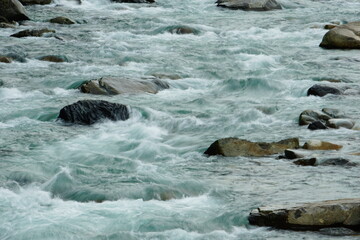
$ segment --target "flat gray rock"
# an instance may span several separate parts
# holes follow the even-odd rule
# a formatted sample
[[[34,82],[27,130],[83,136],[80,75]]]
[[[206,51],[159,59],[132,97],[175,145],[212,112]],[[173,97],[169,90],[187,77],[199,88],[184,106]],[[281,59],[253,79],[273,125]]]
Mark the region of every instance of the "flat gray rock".
[[[270,10],[281,9],[281,7],[279,3],[278,4],[276,0],[217,0],[217,3],[216,1],[218,7],[223,7],[232,9],[236,9],[254,11],[266,11]]]

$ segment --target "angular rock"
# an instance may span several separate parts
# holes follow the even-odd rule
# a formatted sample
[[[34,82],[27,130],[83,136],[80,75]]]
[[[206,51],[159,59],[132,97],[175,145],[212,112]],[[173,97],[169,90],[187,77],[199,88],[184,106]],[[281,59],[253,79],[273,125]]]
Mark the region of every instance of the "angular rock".
[[[303,230],[318,230],[327,227],[343,227],[355,230],[360,230],[360,198],[356,198],[352,199],[344,199],[318,202],[303,204],[297,206],[267,207],[261,207],[252,211],[248,218],[250,224],[261,226],[269,226],[282,229]]]
[[[209,155],[222,155],[227,157],[246,156],[255,156],[257,157],[271,155],[282,152],[288,148],[299,148],[299,138],[294,138],[286,139],[281,141],[272,143],[258,142],[252,142],[236,138],[223,138],[225,139],[220,139],[211,144],[209,148],[203,153]]]
[[[353,22],[338,26],[332,29],[325,34],[320,44],[320,48],[321,47],[329,49],[360,49],[360,22]]]
[[[128,109],[125,105],[99,100],[82,100],[67,106],[61,109],[58,118],[62,120],[67,123],[73,123],[77,124],[90,125],[95,123],[104,119],[109,119],[113,121],[121,120],[125,120],[129,118],[129,113]]]
[[[112,0],[113,2],[124,3],[155,3],[155,0]]]
[[[68,25],[74,24],[76,23],[72,20],[68,18],[64,17],[57,17],[50,19],[49,22],[54,23]]]
[[[309,150],[338,150],[342,148],[343,146],[335,144],[328,142],[317,140],[309,140],[311,141],[307,141],[304,145],[303,148]]]
[[[233,9],[237,10],[238,9],[242,10],[257,11],[266,11],[270,10],[281,9],[281,5],[275,0],[217,0],[216,2],[218,7],[221,7]]]
[[[324,30],[325,29],[329,30],[334,28],[338,26],[339,25],[333,24],[327,24],[324,26]]]
[[[308,155],[305,151],[291,149],[287,149],[285,151],[284,150],[285,158],[290,159],[294,159],[307,157],[305,156]]]
[[[17,33],[11,35],[11,37],[15,37],[19,38],[26,37],[40,37],[44,35],[42,34],[49,33],[55,33],[55,30],[51,30],[46,28],[45,29],[35,30],[24,30]]]
[[[0,0],[0,17],[2,17],[8,20],[9,21],[18,21],[29,20],[30,18],[28,17],[24,7],[23,6],[18,0]]]
[[[44,61],[55,62],[59,63],[60,62],[68,62],[68,59],[64,56],[48,55],[49,56],[44,56],[39,58],[39,60]]]
[[[0,56],[0,62],[5,63],[11,63],[12,61],[13,60],[9,57],[5,56]]]
[[[326,126],[327,126],[331,128],[338,128],[342,127],[343,128],[352,129],[355,125],[355,121],[354,121],[350,119],[329,119],[328,121],[327,119]]]
[[[327,129],[327,127],[320,121],[316,121],[312,122],[310,125],[309,123],[308,129],[312,130],[316,130]]]
[[[20,2],[24,5],[44,5],[49,4],[53,1],[51,0],[20,0]]]
[[[324,122],[332,117],[330,117],[330,116],[325,113],[317,111],[310,110],[306,110],[302,112],[299,117],[299,125],[307,125],[311,123],[316,121],[320,121]]]
[[[314,95],[314,96],[318,96],[322,97],[328,94],[341,95],[342,93],[340,90],[334,87],[327,86],[325,85],[320,85],[316,84],[307,90],[307,96]]]
[[[93,80],[86,82],[80,86],[81,92],[86,93],[105,95],[112,95],[128,93],[142,93],[144,92],[156,94],[158,91],[169,88],[169,85],[165,82],[157,79],[149,81],[141,80],[133,80],[125,78],[104,77],[97,80]]]
[[[308,159],[300,159],[293,162],[294,164],[302,166],[315,166],[316,164],[317,159],[315,158],[310,158]]]

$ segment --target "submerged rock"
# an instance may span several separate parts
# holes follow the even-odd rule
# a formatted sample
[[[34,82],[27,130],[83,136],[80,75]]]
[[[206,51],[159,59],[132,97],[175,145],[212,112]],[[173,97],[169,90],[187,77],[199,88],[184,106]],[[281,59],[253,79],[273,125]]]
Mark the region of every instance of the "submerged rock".
[[[12,61],[13,60],[9,57],[5,56],[0,56],[0,62],[3,63],[11,63]]]
[[[255,157],[271,155],[282,152],[288,148],[299,148],[299,138],[294,138],[286,139],[281,141],[272,143],[258,142],[252,142],[236,138],[223,138],[225,139],[220,139],[211,144],[209,148],[203,154],[212,155],[222,155],[227,157],[246,156],[257,156]]]
[[[326,159],[320,162],[319,165],[330,166],[356,166],[356,163],[354,163],[346,159],[342,158],[332,158],[330,159]],[[359,213],[360,215],[360,212]]]
[[[109,119],[113,121],[121,120],[125,120],[129,118],[129,113],[128,109],[125,105],[99,100],[82,100],[70,105],[66,106],[60,110],[60,115],[59,113],[58,119],[60,119],[67,123],[71,123],[88,125],[93,124],[101,120],[105,119]]]
[[[344,199],[318,202],[303,204],[296,206],[291,206],[261,207],[252,211],[248,218],[250,224],[261,226],[269,226],[282,229],[303,230],[318,230],[327,227],[343,227],[358,230],[360,230],[360,198],[353,199]]]
[[[335,144],[328,142],[317,140],[310,140],[305,143],[303,147],[304,149],[313,150],[338,150],[342,148],[343,146]]]
[[[335,27],[328,31],[324,36],[321,43],[320,42],[320,47],[321,47],[329,49],[360,49],[360,22],[352,22],[346,24]]]
[[[24,5],[44,5],[49,4],[53,1],[51,0],[20,0],[20,2]]]
[[[216,1],[218,7],[223,7],[233,9],[249,10],[256,11],[266,11],[270,10],[281,9],[281,5],[275,0],[217,0],[217,3]]]
[[[40,37],[44,35],[42,34],[49,33],[55,33],[55,30],[51,30],[46,28],[45,29],[35,30],[24,30],[17,33],[11,35],[11,37],[15,37],[19,38],[26,37]]]
[[[317,159],[315,158],[310,158],[308,159],[300,159],[293,162],[294,164],[302,166],[315,166],[316,164]]]
[[[155,0],[112,0],[113,2],[124,3],[155,3]]]
[[[166,30],[173,34],[198,34],[199,31],[193,28],[185,26],[173,26],[175,27],[170,27]]]
[[[86,93],[105,95],[112,95],[128,93],[140,93],[144,92],[156,94],[158,91],[169,88],[169,85],[165,82],[157,79],[149,81],[141,80],[135,80],[124,78],[104,77],[97,80],[93,80],[83,83],[80,87],[81,92]]]
[[[320,85],[316,84],[307,90],[307,96],[314,95],[314,96],[318,96],[322,97],[328,94],[330,94],[339,95],[343,93],[338,89],[337,88],[324,85]]]
[[[17,0],[0,0],[0,17],[2,17],[6,19],[8,21],[19,21],[28,20],[30,19],[27,15],[26,11],[22,4]]]
[[[64,17],[56,17],[49,20],[49,22],[53,23],[62,24],[69,25],[74,24],[76,23],[72,20],[68,18]]]
[[[68,62],[68,59],[64,56],[48,55],[49,56],[44,56],[39,58],[39,60],[44,61],[54,62],[58,63],[61,62]]]

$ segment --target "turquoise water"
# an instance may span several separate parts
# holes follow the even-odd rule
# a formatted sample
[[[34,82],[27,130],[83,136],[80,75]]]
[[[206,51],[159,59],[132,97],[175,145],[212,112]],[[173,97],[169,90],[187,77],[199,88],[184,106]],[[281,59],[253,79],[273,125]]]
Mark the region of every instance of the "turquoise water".
[[[0,239],[328,239],[332,237],[313,232],[294,232],[249,226],[246,218],[252,209],[264,205],[360,197],[359,167],[346,168],[337,166],[299,167],[286,160],[277,160],[275,156],[260,158],[237,157],[233,158],[207,157],[202,154],[213,141],[225,137],[237,137],[255,141],[277,141],[290,137],[300,137],[301,144],[310,139],[317,139],[345,145],[338,155],[360,164],[360,157],[348,154],[359,151],[360,131],[344,129],[312,132],[297,124],[298,115],[305,109],[338,108],[354,119],[359,119],[358,93],[343,96],[307,97],[306,90],[323,79],[342,79],[336,86],[360,90],[359,51],[325,50],[317,47],[326,31],[321,27],[331,22],[345,23],[359,20],[359,2],[354,0],[334,1],[279,1],[285,9],[271,12],[243,12],[217,8],[213,0],[183,1],[158,0],[154,5],[120,4],[102,0],[84,0],[82,5],[63,0],[47,6],[32,6],[26,8],[32,21],[15,29],[0,29],[0,54],[16,53],[26,59],[25,63],[0,64],[0,101]],[[153,74],[177,75],[179,80],[164,79],[172,87],[157,94],[129,94],[113,96],[82,95],[75,87],[81,82],[105,76],[118,76],[136,79],[151,78]],[[91,126],[65,126],[56,120],[61,108],[82,99],[100,99],[128,105],[131,110],[131,119],[114,123],[107,120]],[[8,36],[23,29],[43,27],[56,30],[55,37],[13,39]],[[39,61],[39,57],[50,54],[67,56],[69,63],[54,63]],[[185,25],[197,30],[196,34],[184,35],[170,34],[167,29]],[[67,26],[51,24],[46,21],[57,16],[67,16],[78,23]]]

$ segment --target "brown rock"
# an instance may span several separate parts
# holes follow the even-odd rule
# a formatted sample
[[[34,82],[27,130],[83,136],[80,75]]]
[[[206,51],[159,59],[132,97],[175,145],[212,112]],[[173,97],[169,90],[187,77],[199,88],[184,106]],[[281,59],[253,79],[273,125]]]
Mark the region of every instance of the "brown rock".
[[[350,23],[338,26],[332,29],[325,34],[321,43],[320,42],[320,47],[331,49],[333,48],[342,49],[360,49],[360,22],[352,22]]]
[[[316,140],[310,140],[305,143],[303,147],[304,149],[313,150],[338,150],[342,148],[342,146],[340,145],[335,144],[328,142]]]
[[[229,157],[244,156],[257,156],[255,157],[271,155],[282,152],[288,148],[299,148],[299,138],[294,138],[286,139],[281,141],[272,143],[258,142],[252,142],[236,138],[223,138],[225,139],[220,139],[211,144],[209,148],[203,154],[212,155],[221,155]]]
[[[270,226],[283,229],[304,230],[317,230],[326,227],[344,227],[357,230],[360,230],[360,198],[353,199],[345,199],[317,202],[304,204],[293,206],[261,207],[252,211],[248,217],[250,224],[261,226]]]
[[[54,62],[58,63],[63,62],[68,62],[67,58],[63,56],[47,55],[49,56],[44,56],[39,58],[39,60],[44,61]]]
[[[324,26],[324,30],[325,29],[329,30],[334,28],[338,26],[339,25],[331,24],[327,24]]]
[[[76,23],[72,20],[68,18],[64,17],[56,17],[54,18],[49,20],[49,22],[53,23],[62,24],[69,25],[74,24]]]
[[[55,33],[55,30],[51,30],[46,28],[45,29],[35,30],[24,30],[19,32],[12,35],[10,36],[13,37],[21,38],[24,37],[40,37],[44,35],[42,34],[49,33]]]
[[[316,164],[316,158],[312,158],[308,159],[300,159],[293,162],[294,164],[302,166],[315,166]]]
[[[12,61],[13,60],[9,57],[5,56],[0,56],[0,62],[5,63],[11,63]]]

